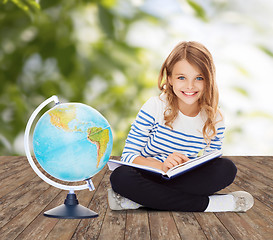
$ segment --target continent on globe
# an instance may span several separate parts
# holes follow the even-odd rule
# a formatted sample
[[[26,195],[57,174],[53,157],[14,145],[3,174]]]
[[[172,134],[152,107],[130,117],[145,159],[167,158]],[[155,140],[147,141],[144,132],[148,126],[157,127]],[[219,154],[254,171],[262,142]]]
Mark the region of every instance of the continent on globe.
[[[61,108],[54,109],[49,111],[48,113],[50,116],[51,117],[50,120],[53,125],[64,130],[65,131],[71,132],[74,131],[78,131],[78,129],[70,129],[69,124],[70,122],[76,118],[76,107],[72,105],[68,105],[70,106],[66,106],[60,109]]]
[[[101,159],[105,152],[107,148],[107,145],[109,141],[109,129],[103,129],[100,127],[92,127],[87,130],[88,134],[88,139],[89,139],[91,143],[95,144],[97,147],[97,166],[98,168]]]

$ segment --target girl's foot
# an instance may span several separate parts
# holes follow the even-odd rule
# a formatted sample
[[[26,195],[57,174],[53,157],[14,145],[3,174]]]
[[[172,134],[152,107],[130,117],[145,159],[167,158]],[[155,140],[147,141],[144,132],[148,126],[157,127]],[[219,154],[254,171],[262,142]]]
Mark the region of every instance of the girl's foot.
[[[209,196],[209,203],[205,212],[245,212],[251,208],[254,204],[254,199],[250,193],[243,191],[238,191],[227,194],[221,195],[213,195]]]
[[[109,189],[108,190],[108,203],[111,210],[122,210],[133,209],[137,209],[143,205],[141,205],[139,204],[134,202],[131,200],[121,196],[121,195],[115,192],[114,192],[112,188],[111,188]]]
[[[251,208],[254,204],[254,200],[253,196],[249,193],[244,191],[238,191],[230,193],[234,198],[235,204],[235,212],[245,212]]]

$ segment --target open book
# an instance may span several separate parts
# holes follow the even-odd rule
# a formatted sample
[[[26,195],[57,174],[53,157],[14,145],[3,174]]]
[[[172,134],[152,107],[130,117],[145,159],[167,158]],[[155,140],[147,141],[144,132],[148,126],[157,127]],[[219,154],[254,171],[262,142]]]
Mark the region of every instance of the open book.
[[[214,150],[214,151],[209,152],[199,157],[194,158],[186,162],[176,166],[170,169],[166,172],[162,171],[162,170],[142,165],[132,163],[124,162],[117,160],[109,159],[108,163],[107,163],[110,170],[112,171],[116,169],[118,167],[124,165],[129,166],[148,171],[153,173],[162,175],[163,178],[169,179],[173,178],[198,167],[209,161],[221,156],[222,152],[218,150]]]

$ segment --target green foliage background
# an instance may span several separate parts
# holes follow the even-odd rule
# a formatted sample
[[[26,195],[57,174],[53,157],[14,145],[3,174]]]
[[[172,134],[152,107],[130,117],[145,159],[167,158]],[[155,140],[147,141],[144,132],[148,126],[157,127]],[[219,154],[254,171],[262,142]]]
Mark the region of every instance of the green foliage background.
[[[157,74],[164,59],[162,57],[163,49],[171,47],[163,45],[179,40],[205,40],[213,46],[212,52],[220,68],[221,81],[217,81],[226,96],[220,104],[229,121],[225,135],[225,144],[228,154],[250,152],[272,153],[272,126],[273,118],[272,111],[260,109],[267,100],[259,101],[264,96],[254,89],[262,83],[269,89],[271,85],[268,77],[259,77],[264,71],[262,64],[271,65],[273,57],[270,25],[272,13],[268,6],[252,1],[247,7],[243,1],[229,0],[220,1],[176,0],[171,1],[177,12],[172,8],[171,14],[182,16],[182,22],[171,22],[177,19],[169,15],[166,0],[166,9],[162,9],[163,0],[158,0],[162,4],[149,6],[155,11],[141,9],[139,4],[150,1],[134,0],[0,0],[0,155],[23,155],[23,136],[26,123],[34,109],[43,101],[53,95],[57,95],[62,102],[80,102],[90,105],[102,113],[110,123],[114,134],[114,143],[112,155],[120,155],[131,124],[141,106],[149,97],[159,93],[157,89]],[[138,47],[128,40],[132,29],[139,31],[138,37],[142,36],[142,31],[145,25],[149,26],[144,32],[143,37],[159,32],[163,40],[158,40],[162,49],[155,49],[156,43],[151,47]],[[251,49],[251,53],[247,54],[239,47]],[[149,35],[147,29],[156,30]],[[229,99],[236,99],[231,105]],[[257,143],[256,139],[266,139]],[[135,29],[136,23],[142,26]],[[236,50],[230,49],[234,45]],[[241,57],[247,56],[248,60]]]
[[[16,154],[14,147],[15,138],[22,135],[27,121],[33,110],[44,100],[52,95],[56,95],[65,102],[82,102],[95,108],[103,114],[109,121],[114,132],[114,142],[113,155],[120,155],[130,126],[129,121],[134,118],[139,108],[145,99],[145,93],[150,88],[154,88],[155,79],[151,79],[146,75],[146,71],[149,66],[146,57],[147,50],[130,46],[125,42],[125,37],[131,23],[140,18],[150,21],[160,21],[144,12],[139,11],[129,18],[117,14],[113,9],[117,1],[112,0],[96,1],[85,0],[79,1],[69,0],[59,1],[53,0],[41,1],[41,6],[30,0],[25,1],[6,1],[1,4],[0,13],[0,61],[0,78],[1,82],[0,93],[0,130],[2,137],[0,144],[0,155]],[[79,25],[84,23],[84,17],[89,15],[95,37],[90,44],[90,35],[83,36],[87,41],[79,41],[77,34]]]

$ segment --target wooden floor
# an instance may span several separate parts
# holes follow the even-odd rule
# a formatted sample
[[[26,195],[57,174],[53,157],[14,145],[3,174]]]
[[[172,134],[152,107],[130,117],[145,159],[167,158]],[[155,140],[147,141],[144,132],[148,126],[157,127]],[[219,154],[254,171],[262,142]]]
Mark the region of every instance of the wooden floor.
[[[230,157],[236,164],[238,168],[238,173],[234,183],[223,192],[242,190],[250,192],[255,198],[255,206],[246,213],[199,213],[165,212],[146,210],[110,211],[107,202],[107,190],[109,186],[109,178],[110,172],[106,167],[92,179],[97,190],[92,192],[85,190],[76,192],[81,205],[86,206],[99,214],[99,217],[93,219],[73,220],[48,218],[43,216],[43,212],[62,204],[66,196],[67,192],[55,188],[42,181],[34,172],[28,163],[26,157],[2,157],[0,159],[1,164],[0,171],[0,240],[25,239],[52,239],[56,240],[69,239],[101,239],[105,240],[112,239],[131,239],[135,240],[142,239],[146,240],[151,239],[191,239],[226,239],[255,239],[259,240],[268,239],[273,239],[273,191],[272,187],[273,173],[273,157]]]

